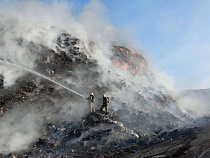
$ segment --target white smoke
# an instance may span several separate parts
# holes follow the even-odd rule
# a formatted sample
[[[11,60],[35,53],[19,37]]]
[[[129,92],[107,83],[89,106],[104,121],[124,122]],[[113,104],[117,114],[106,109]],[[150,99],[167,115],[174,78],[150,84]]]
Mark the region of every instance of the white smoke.
[[[98,1],[94,0],[87,4],[84,8],[80,15],[76,18],[71,15],[71,8],[70,4],[65,1],[60,2],[54,0],[51,4],[46,4],[40,1],[31,0],[29,1],[19,1],[13,0],[9,5],[7,1],[1,2],[1,11],[0,9],[1,20],[0,24],[1,28],[1,42],[2,44],[0,52],[0,57],[4,59],[8,59],[16,64],[19,64],[28,68],[33,69],[34,65],[34,61],[37,57],[37,54],[33,54],[28,49],[30,42],[32,41],[37,44],[43,44],[51,49],[55,49],[56,43],[55,43],[58,36],[59,35],[65,31],[80,39],[85,42],[86,46],[89,41],[95,41],[102,45],[102,47],[107,48],[107,44],[103,44],[113,39],[114,30],[105,18],[103,5]],[[1,69],[0,73],[6,76],[5,78],[6,86],[9,86],[13,84],[13,82],[9,82],[23,75],[23,72],[17,74],[17,70],[14,68],[11,73],[13,73],[13,79],[9,78],[4,69]],[[98,59],[103,59],[103,56],[99,56]],[[106,63],[99,61],[102,63],[106,64]],[[16,44],[19,42],[21,44]]]
[[[27,108],[21,107],[23,108],[16,108],[7,113],[3,116],[1,117],[0,124],[0,153],[4,153],[15,152],[21,150],[27,149],[29,144],[31,144],[34,140],[40,136],[40,129],[43,122],[38,112],[34,112],[37,110],[31,108],[30,110]]]
[[[202,90],[197,90],[191,91],[193,90],[184,91],[180,93],[176,93],[176,95],[175,96],[178,103],[183,112],[191,116],[192,117],[196,118],[200,118],[205,116],[209,116],[210,115],[209,98],[209,93],[210,93],[209,89],[200,89]]]
[[[79,17],[75,17],[71,15],[71,5],[65,1],[53,1],[52,3],[46,4],[40,1],[32,0],[19,1],[17,0],[13,0],[9,1],[0,1],[0,12],[0,56],[1,60],[19,65],[25,68],[33,70],[34,66],[34,61],[40,56],[39,45],[43,45],[48,48],[56,50],[55,46],[57,45],[56,40],[61,33],[66,32],[84,41],[84,45],[88,45],[89,41],[94,41],[99,43],[102,47],[107,49],[105,45],[109,45],[108,41],[113,39],[113,30],[114,30],[105,18],[104,14],[103,7],[99,1],[94,0],[87,4]],[[20,109],[14,109],[3,116],[0,121],[0,153],[5,153],[14,152],[27,149],[34,140],[40,136],[40,129],[42,125],[44,111],[39,114],[26,107],[24,112],[21,113]],[[7,87],[13,85],[16,79],[20,77],[26,73],[26,71],[0,62],[0,73],[5,77],[4,84]],[[63,106],[63,110],[59,112],[69,119],[74,119],[79,118],[86,112],[88,107],[83,108],[68,102],[66,103],[58,103],[59,106]],[[108,55],[108,49],[104,57],[102,50],[99,54],[102,55],[97,58],[101,59]],[[58,119],[66,119],[64,118],[55,118]],[[34,48],[33,44],[37,45]]]

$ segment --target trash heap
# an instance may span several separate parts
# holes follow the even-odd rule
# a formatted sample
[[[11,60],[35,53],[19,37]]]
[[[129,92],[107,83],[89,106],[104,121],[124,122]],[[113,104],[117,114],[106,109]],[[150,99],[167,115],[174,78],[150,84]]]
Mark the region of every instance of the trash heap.
[[[171,139],[170,134],[162,134],[183,127],[191,120],[180,111],[175,100],[163,91],[155,89],[152,85],[155,79],[149,68],[143,56],[125,47],[112,45],[110,60],[119,71],[128,71],[129,75],[136,77],[141,76],[147,80],[151,85],[136,85],[132,82],[128,83],[120,75],[112,76],[112,71],[107,82],[102,79],[104,73],[110,74],[101,70],[100,64],[95,58],[91,57],[91,52],[96,44],[93,42],[89,42],[88,49],[83,42],[67,33],[63,33],[58,37],[55,49],[49,48],[43,44],[37,44],[31,40],[28,44],[27,50],[37,55],[34,70],[67,87],[87,96],[92,91],[96,96],[95,106],[97,110],[101,105],[102,94],[110,94],[109,114],[101,111],[89,112],[87,100],[64,89],[48,80],[29,72],[18,78],[13,86],[5,87],[3,85],[4,77],[0,78],[0,115],[0,119],[11,110],[17,107],[29,108],[34,106],[41,113],[44,121],[40,137],[30,144],[27,150],[19,151],[11,153],[1,153],[0,157],[35,157],[112,157],[132,148],[135,146],[146,146],[152,143],[162,141],[162,138],[167,139]],[[127,99],[119,96],[125,92],[125,96],[130,95],[131,102],[126,102]],[[17,44],[21,46],[21,42],[26,42],[23,37]],[[132,87],[138,86],[141,90],[136,91]],[[70,120],[58,119],[64,116]],[[68,110],[63,109],[63,105],[69,108]],[[81,110],[80,115],[77,114],[77,110]],[[112,80],[115,76],[118,80]],[[173,114],[170,110],[171,106],[173,110]],[[47,106],[47,110],[43,109]]]
[[[148,64],[147,64],[145,59],[142,55],[138,54],[132,50],[131,50],[127,48],[126,47],[113,45],[112,51],[115,52],[112,56],[111,59],[114,65],[117,67],[121,68],[121,69],[130,71],[131,74],[135,76],[136,75],[143,75],[148,77],[152,75],[151,74]]]
[[[32,146],[31,152],[24,154],[32,157],[63,157],[67,156],[76,157],[98,157],[104,155],[110,156],[109,153],[113,150],[117,150],[131,146],[138,142],[139,137],[135,132],[131,131],[124,127],[122,123],[118,122],[114,119],[115,115],[113,113],[107,114],[101,111],[97,111],[91,113],[84,118],[79,122],[75,123],[67,122],[58,122],[54,124],[48,124],[44,135],[35,142]]]

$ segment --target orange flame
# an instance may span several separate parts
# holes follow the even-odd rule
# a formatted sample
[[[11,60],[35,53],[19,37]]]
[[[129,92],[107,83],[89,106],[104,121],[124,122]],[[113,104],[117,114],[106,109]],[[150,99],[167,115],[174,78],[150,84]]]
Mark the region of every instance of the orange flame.
[[[132,48],[131,53],[132,54],[136,54]]]
[[[118,62],[120,61],[116,62],[115,61],[114,65],[122,69],[127,70],[129,68],[129,64],[124,62]]]

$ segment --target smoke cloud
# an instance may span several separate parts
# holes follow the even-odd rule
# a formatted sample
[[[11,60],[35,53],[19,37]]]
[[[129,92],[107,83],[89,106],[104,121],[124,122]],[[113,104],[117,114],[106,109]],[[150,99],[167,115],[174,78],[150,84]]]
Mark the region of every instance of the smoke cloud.
[[[25,108],[22,106],[18,108],[16,108],[2,116],[0,122],[0,153],[5,153],[14,152],[27,149],[29,144],[31,144],[34,140],[40,136],[40,130],[43,123],[42,117],[40,117],[40,115],[36,109],[32,109]]]
[[[105,9],[102,4],[98,1],[93,0],[85,6],[79,17],[73,17],[71,13],[71,8],[70,4],[65,1],[60,2],[54,0],[52,3],[46,4],[40,1],[29,0],[31,1],[12,1],[9,5],[7,1],[2,1],[0,14],[1,15],[1,44],[2,48],[0,52],[1,58],[8,59],[12,62],[16,63],[31,69],[34,67],[34,62],[37,58],[37,54],[32,53],[40,48],[33,48],[36,50],[31,50],[31,46],[30,42],[32,41],[37,44],[43,44],[51,48],[55,48],[57,36],[64,32],[70,32],[74,36],[82,40],[87,46],[87,42],[92,41],[98,42],[100,46],[104,48],[108,45],[108,41],[115,39],[114,38],[114,28],[111,27],[105,17],[104,12]],[[13,74],[13,79],[8,78],[10,77],[5,77],[6,85],[11,85],[11,80],[14,80],[24,73],[17,73],[17,70],[11,70]],[[99,55],[98,59],[102,59],[104,57]],[[2,69],[0,73],[7,73]]]
[[[71,5],[65,1],[54,1],[51,3],[42,3],[44,2],[34,0],[26,1],[11,0],[10,2],[6,1],[1,1],[0,10],[0,56],[1,60],[13,63],[32,70],[36,66],[35,61],[45,54],[39,54],[45,52],[41,46],[43,45],[48,48],[56,50],[57,40],[58,37],[61,33],[66,32],[82,40],[86,46],[91,41],[99,43],[99,47],[105,50],[106,48],[105,54],[99,49],[96,51],[99,56],[95,54],[91,54],[92,58],[99,58],[103,68],[111,61],[102,62],[102,59],[106,59],[109,54],[109,40],[113,40],[114,36],[114,28],[112,28],[105,16],[104,11],[105,9],[99,1],[94,0],[87,4],[81,13],[78,17],[74,17],[71,12]],[[24,112],[20,109],[24,108],[21,106],[20,108],[16,108],[11,111],[6,113],[0,120],[0,153],[9,153],[27,149],[32,142],[41,135],[40,131],[43,124],[43,117],[47,115],[46,111],[53,111],[49,107],[44,111],[38,113],[36,109],[32,109],[26,106]],[[83,116],[88,111],[87,108],[81,108],[71,102],[67,102],[64,98],[63,102],[57,102],[54,100],[58,106],[62,106],[63,108],[53,119],[66,120],[64,119],[72,120],[76,120]],[[0,72],[5,78],[5,87],[9,87],[15,83],[16,79],[24,75],[26,71],[1,62],[0,65],[1,67]]]
[[[192,90],[184,91],[175,95],[176,99],[179,104],[179,105],[183,112],[195,118],[200,118],[205,116],[209,116],[210,114],[209,101],[209,97],[210,93],[208,89],[203,89],[199,90]]]

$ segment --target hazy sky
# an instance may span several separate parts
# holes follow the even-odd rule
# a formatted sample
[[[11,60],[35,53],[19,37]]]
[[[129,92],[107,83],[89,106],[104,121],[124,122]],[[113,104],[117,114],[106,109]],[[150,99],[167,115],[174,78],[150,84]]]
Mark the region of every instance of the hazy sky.
[[[97,0],[104,6],[103,10],[106,17],[113,26],[117,29],[121,30],[122,34],[126,32],[129,34],[129,38],[140,46],[145,52],[149,58],[151,63],[161,71],[166,73],[170,76],[174,78],[174,87],[178,89],[210,88],[210,25],[210,0]],[[90,2],[90,0],[67,0],[71,6],[71,10],[75,16],[80,15],[84,6]],[[47,5],[56,0],[42,0]],[[10,0],[20,2],[25,0]],[[59,3],[65,0],[57,0]]]
[[[133,39],[137,41],[137,42],[148,55],[151,60],[158,68],[160,70],[165,72],[174,78],[175,82],[175,86],[179,89],[194,88],[210,88],[210,13],[210,0],[99,0],[104,5],[106,12],[105,12],[110,22],[114,27],[128,31]],[[75,14],[79,14],[85,4],[89,2],[89,0],[70,0],[68,1],[74,4],[72,8]]]

